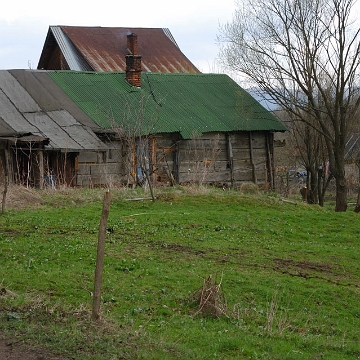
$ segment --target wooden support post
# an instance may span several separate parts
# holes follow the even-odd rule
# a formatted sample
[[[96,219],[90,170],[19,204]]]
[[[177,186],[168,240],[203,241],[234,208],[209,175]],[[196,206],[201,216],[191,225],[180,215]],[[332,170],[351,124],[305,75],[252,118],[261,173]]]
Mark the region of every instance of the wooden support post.
[[[156,153],[157,149],[157,142],[155,137],[152,137],[148,140],[150,140],[150,154],[149,154],[151,159],[150,164],[151,168],[150,175],[152,183],[152,184],[156,184],[156,180],[157,178],[156,174],[157,170]]]
[[[101,291],[102,277],[104,257],[105,243],[105,239],[107,226],[108,214],[109,216],[111,198],[109,189],[105,193],[103,204],[102,214],[100,222],[98,238],[97,256],[96,265],[94,285],[93,304],[92,319],[96,321],[100,320],[100,311]]]
[[[178,142],[174,145],[173,160],[173,172],[175,180],[175,181],[178,185],[180,182],[180,143]]]
[[[230,178],[231,186],[233,189],[235,184],[234,177],[234,165],[233,154],[233,150],[231,140],[231,135],[229,134],[227,134],[227,146],[228,160],[230,171]]]
[[[274,168],[272,156],[273,156],[273,145],[272,147],[273,139],[273,134],[272,137],[268,132],[265,136],[266,136],[266,147],[268,162],[268,181],[270,185],[270,189],[274,190],[275,186],[274,176]],[[271,137],[271,139],[270,140],[270,135]],[[271,141],[271,145],[270,143]]]
[[[6,198],[8,189],[9,181],[9,166],[10,160],[9,162],[10,154],[9,156],[9,151],[6,147],[6,149],[4,149],[4,156],[5,160],[4,167],[4,187],[2,201],[2,213],[5,213],[6,207]]]
[[[38,153],[38,158],[39,176],[39,185],[38,183],[39,189],[43,189],[44,187],[44,161],[43,150],[39,150]]]
[[[252,179],[255,184],[257,184],[256,170],[255,166],[253,153],[252,138],[252,133],[253,132],[249,131],[249,141],[250,155],[250,159],[252,170]]]
[[[266,164],[264,166],[264,177],[265,181],[264,186],[264,191],[267,192],[268,192],[269,187],[268,178],[268,172]]]

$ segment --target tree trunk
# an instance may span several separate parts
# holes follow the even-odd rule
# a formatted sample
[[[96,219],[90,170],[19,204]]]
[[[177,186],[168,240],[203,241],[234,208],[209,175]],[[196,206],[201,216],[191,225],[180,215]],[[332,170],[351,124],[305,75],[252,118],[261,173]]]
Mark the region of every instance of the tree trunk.
[[[317,184],[318,198],[318,203],[322,208],[324,205],[324,193],[323,189],[325,185],[324,184],[323,178],[324,174],[322,166],[321,165],[318,169],[317,174],[317,180],[318,186]]]
[[[338,212],[345,212],[347,209],[347,190],[348,192],[346,180],[344,176],[342,176],[336,178],[336,202],[335,211]]]
[[[317,173],[315,169],[313,168],[309,168],[311,169],[307,169],[308,178],[309,184],[308,188],[310,189],[309,194],[307,201],[310,204],[317,204],[318,202],[318,194],[317,183],[318,185],[317,177]]]
[[[357,198],[357,202],[355,207],[354,212],[359,213],[360,211],[360,188],[359,186]]]

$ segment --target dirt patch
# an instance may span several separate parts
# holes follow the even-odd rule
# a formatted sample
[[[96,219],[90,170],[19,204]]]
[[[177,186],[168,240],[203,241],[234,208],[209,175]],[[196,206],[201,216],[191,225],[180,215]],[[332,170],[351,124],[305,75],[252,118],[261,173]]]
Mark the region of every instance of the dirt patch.
[[[4,335],[0,334],[0,359],[3,360],[68,360],[68,358],[63,357],[51,354],[50,352],[44,349],[36,348],[29,345],[25,344],[20,340],[16,339],[7,339]]]
[[[162,246],[160,247],[169,251],[173,251],[183,253],[185,253],[197,255],[205,255],[206,253],[205,251],[192,249],[192,248],[184,246],[177,244],[170,244],[162,243],[158,243],[156,244]]]
[[[333,274],[333,267],[330,265],[325,263],[319,262],[313,262],[305,260],[297,261],[295,261],[290,259],[286,259],[277,258],[273,259],[279,269],[292,270],[294,270],[300,272],[319,272],[324,274],[331,275]]]

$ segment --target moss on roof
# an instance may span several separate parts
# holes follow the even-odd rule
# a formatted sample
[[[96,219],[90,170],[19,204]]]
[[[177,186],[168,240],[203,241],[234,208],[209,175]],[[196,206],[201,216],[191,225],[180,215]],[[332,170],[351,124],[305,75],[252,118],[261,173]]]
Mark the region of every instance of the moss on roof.
[[[129,131],[145,134],[156,133],[180,133],[183,138],[191,138],[207,132],[259,131],[285,131],[286,127],[272,114],[228,76],[223,74],[181,74],[159,73],[142,73],[142,87],[138,88],[131,86],[125,79],[125,72],[107,73],[64,71],[56,71],[47,73],[70,97],[73,101],[99,125],[106,129],[120,126]]]

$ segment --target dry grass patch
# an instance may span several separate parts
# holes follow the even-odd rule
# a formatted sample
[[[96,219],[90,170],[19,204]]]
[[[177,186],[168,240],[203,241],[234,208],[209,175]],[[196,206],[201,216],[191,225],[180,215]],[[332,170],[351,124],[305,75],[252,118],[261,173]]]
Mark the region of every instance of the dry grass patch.
[[[36,208],[44,204],[43,196],[36,189],[23,187],[25,186],[11,185],[8,189],[6,199],[6,208],[18,210],[19,209],[32,208],[30,209]]]
[[[257,195],[259,192],[258,185],[254,184],[256,183],[248,182],[244,182],[243,184],[242,182],[239,188],[239,189],[241,193],[246,194]]]

